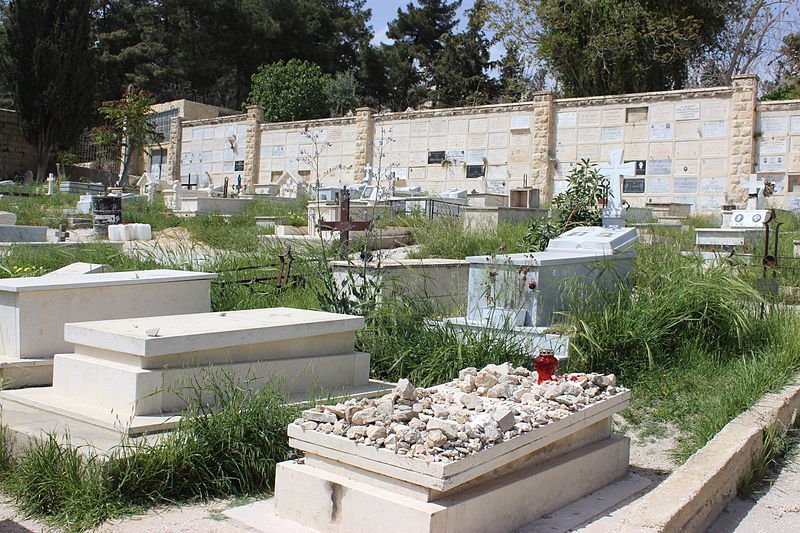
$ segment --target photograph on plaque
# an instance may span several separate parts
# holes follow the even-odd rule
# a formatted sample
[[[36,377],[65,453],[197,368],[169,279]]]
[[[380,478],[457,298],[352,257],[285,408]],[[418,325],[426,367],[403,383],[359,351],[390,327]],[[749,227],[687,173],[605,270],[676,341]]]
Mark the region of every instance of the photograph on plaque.
[[[446,151],[429,151],[428,154],[428,158],[427,160],[428,164],[441,164],[444,160],[446,155]]]
[[[629,178],[623,180],[623,194],[639,194],[645,192],[645,178]]]
[[[646,175],[647,161],[645,160],[627,160],[623,163],[631,163],[631,162],[635,163],[635,175]]]
[[[466,170],[466,178],[471,179],[480,178],[484,176],[484,165],[467,165]]]
[[[452,163],[464,163],[465,154],[464,150],[447,150],[445,154],[446,155],[446,159]]]
[[[759,172],[778,172],[785,171],[785,156],[761,156],[759,159],[758,168]]]
[[[234,161],[234,171],[243,171],[244,169],[244,160]]]
[[[672,124],[668,122],[664,123],[650,123],[650,140],[667,140],[672,139],[673,135],[672,130]]]

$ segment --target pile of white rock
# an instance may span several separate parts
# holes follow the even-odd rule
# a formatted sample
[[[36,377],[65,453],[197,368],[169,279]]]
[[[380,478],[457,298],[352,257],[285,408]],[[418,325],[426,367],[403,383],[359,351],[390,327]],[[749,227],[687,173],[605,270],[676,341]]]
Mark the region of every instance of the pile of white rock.
[[[294,423],[307,431],[315,431],[342,436],[362,444],[390,450],[395,453],[425,461],[448,462],[460,459],[486,448],[566,417],[572,413],[626,391],[617,385],[615,375],[585,374],[569,374],[554,381],[546,381],[539,385],[537,372],[505,363],[498,365],[491,364],[480,370],[471,367],[460,371],[459,378],[448,383],[428,388],[416,388],[406,379],[401,379],[393,392],[376,399],[351,399],[335,405],[322,405],[304,411]]]

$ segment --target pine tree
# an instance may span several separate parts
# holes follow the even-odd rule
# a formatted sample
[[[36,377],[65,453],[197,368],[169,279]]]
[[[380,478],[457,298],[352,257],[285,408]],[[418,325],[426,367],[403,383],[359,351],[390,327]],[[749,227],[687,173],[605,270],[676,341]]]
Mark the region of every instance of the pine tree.
[[[11,0],[4,23],[5,73],[13,94],[23,133],[29,142],[37,147],[37,179],[44,179],[51,153],[55,148],[71,146],[87,125],[93,112],[94,64],[93,41],[91,37],[91,0]]]

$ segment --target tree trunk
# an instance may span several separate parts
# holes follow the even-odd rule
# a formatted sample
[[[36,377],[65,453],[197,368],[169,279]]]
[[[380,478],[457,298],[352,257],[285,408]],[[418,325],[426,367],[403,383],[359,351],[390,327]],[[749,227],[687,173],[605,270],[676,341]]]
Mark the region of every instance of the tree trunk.
[[[117,182],[117,187],[124,187],[127,183],[127,176],[129,167],[135,151],[135,147],[132,142],[128,142],[123,149],[122,159],[120,162],[120,170]]]
[[[50,140],[50,128],[48,127],[39,132],[37,144],[37,168],[35,178],[36,181],[43,181],[46,177],[49,160],[52,149],[52,144]]]

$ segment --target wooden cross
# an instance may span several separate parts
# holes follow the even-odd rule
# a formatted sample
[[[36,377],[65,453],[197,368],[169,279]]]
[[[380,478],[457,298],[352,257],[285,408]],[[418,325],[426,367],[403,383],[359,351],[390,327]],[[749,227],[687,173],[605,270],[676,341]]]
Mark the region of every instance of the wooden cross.
[[[62,224],[60,225],[59,226],[59,230],[55,232],[55,235],[58,240],[58,242],[65,242],[66,238],[70,236],[70,234],[66,229],[66,225]]]
[[[340,238],[343,248],[348,244],[350,231],[366,231],[369,227],[370,223],[366,221],[350,221],[350,194],[347,188],[343,187],[340,197],[339,218],[339,222],[320,222],[320,229],[340,232]]]

